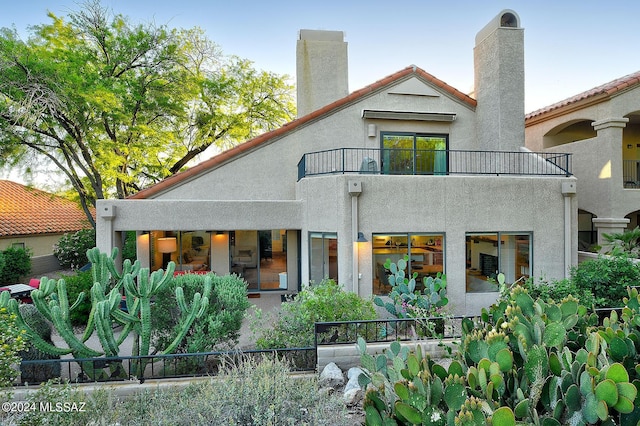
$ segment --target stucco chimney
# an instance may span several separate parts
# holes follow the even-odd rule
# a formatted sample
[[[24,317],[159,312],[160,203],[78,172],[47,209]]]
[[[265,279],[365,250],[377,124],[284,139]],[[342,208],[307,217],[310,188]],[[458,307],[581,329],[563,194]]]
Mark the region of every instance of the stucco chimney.
[[[485,150],[518,151],[524,144],[524,31],[520,26],[520,19],[516,12],[507,9],[502,11],[494,18],[476,35],[474,53],[475,86],[474,90],[477,101],[476,113],[478,149]]]
[[[348,95],[348,79],[347,44],[344,40],[344,33],[340,31],[306,30],[300,30],[296,50],[297,72],[297,104],[298,116],[302,116],[314,111],[330,103]]]

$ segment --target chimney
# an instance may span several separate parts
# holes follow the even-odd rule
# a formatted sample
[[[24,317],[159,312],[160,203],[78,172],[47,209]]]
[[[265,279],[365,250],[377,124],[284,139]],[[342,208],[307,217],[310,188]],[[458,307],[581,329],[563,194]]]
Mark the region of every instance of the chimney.
[[[296,48],[297,74],[297,108],[298,118],[348,95],[348,79],[347,44],[344,40],[344,33],[340,31],[300,30]]]
[[[474,90],[477,102],[476,112],[478,150],[519,151],[524,145],[524,31],[520,26],[520,19],[516,12],[507,9],[502,11],[477,33],[475,41],[474,56],[475,86]]]

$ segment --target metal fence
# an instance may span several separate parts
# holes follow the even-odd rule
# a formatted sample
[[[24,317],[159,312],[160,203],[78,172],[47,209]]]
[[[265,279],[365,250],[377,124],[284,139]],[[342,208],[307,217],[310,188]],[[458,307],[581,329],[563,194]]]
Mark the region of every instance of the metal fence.
[[[60,378],[75,383],[93,382],[138,381],[142,383],[148,379],[213,376],[217,374],[221,367],[245,358],[276,357],[288,361],[293,371],[315,371],[317,360],[316,347],[295,348],[264,350],[255,350],[156,355],[146,356],[127,356],[92,358],[78,358],[39,360],[23,360],[20,365],[21,373],[19,384],[43,382],[50,379]]]
[[[412,175],[521,175],[544,176],[571,176],[571,154],[522,151],[513,152],[507,151],[426,150],[401,149],[341,148],[304,154],[298,164],[298,180],[308,176],[354,173],[365,174]]]
[[[462,322],[465,318],[471,320],[475,324],[481,318],[472,316],[447,316],[443,317],[419,318],[406,318],[402,319],[394,318],[375,320],[347,321],[343,322],[323,322],[315,323],[315,347],[326,345],[345,344],[355,344],[360,336],[369,343],[401,341],[408,341],[418,339],[438,339],[459,338],[462,334]]]

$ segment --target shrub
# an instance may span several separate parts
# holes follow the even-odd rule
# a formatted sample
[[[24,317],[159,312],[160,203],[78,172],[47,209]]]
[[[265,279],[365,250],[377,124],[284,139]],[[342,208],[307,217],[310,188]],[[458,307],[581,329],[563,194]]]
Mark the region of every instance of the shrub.
[[[578,299],[582,305],[587,307],[600,306],[604,303],[602,299],[596,299],[590,289],[580,289],[572,279],[554,280],[550,282],[541,279],[536,283],[533,278],[530,278],[521,285],[527,289],[531,296],[535,299],[539,298],[545,301],[551,300],[555,301],[559,301],[570,295]]]
[[[11,313],[5,308],[0,306],[0,388],[11,386],[18,375],[18,371],[12,367],[20,361],[18,353],[25,348],[26,342],[24,338],[24,332],[16,325],[16,315]],[[9,296],[6,292],[4,297]]]
[[[91,271],[85,271],[83,272],[78,272],[74,275],[65,276],[64,279],[66,283],[67,293],[70,305],[71,304],[75,303],[80,293],[84,291],[85,295],[83,301],[74,309],[69,311],[69,317],[72,325],[77,326],[85,325],[87,324],[92,305],[91,298],[91,288],[93,284],[92,274]]]
[[[247,298],[246,289],[246,282],[234,275],[218,276],[212,273],[212,289],[209,301],[209,308],[202,318],[195,321],[182,343],[176,348],[176,353],[190,353],[205,352],[217,349],[225,349],[237,343],[242,322],[246,312],[250,305]],[[182,286],[186,300],[192,300],[195,293],[203,291],[205,275],[195,274],[183,274],[175,277],[156,297],[152,317],[152,344],[156,347],[167,347],[178,333],[180,313],[178,309],[175,294],[176,287]]]
[[[31,270],[31,260],[29,251],[21,248],[10,247],[1,252],[2,261],[0,263],[0,284],[14,284],[19,282],[20,278],[26,276]]]
[[[625,256],[601,256],[599,258],[582,262],[571,270],[571,278],[580,291],[591,291],[596,300],[596,307],[601,308],[618,307],[622,306],[622,300],[626,295],[626,290],[627,286],[637,286],[640,282],[640,268]]]
[[[78,269],[89,263],[86,255],[86,251],[96,246],[96,237],[94,229],[83,229],[71,234],[69,233],[63,235],[55,246],[53,252],[62,267],[66,269]]]
[[[122,253],[122,261],[128,259],[134,263],[137,258],[137,252],[136,231],[127,231],[123,242]]]
[[[72,425],[145,425],[161,426],[254,425],[258,426],[279,425],[350,426],[357,423],[350,416],[339,396],[318,391],[317,380],[313,378],[291,376],[289,366],[276,359],[263,358],[258,360],[245,359],[235,364],[227,365],[216,378],[202,382],[196,382],[182,388],[162,388],[142,390],[130,397],[119,397],[113,388],[85,393],[80,388],[67,384],[61,385],[45,384],[27,398],[38,406],[42,402],[64,402],[82,407],[82,412],[47,412],[35,410],[9,418],[4,424],[73,426]],[[0,424],[3,419],[0,411]]]
[[[371,320],[376,318],[375,310],[372,302],[364,300],[354,293],[345,291],[332,280],[325,280],[318,284],[308,287],[292,299],[282,303],[280,310],[269,318],[257,318],[261,323],[272,324],[273,326],[254,326],[254,330],[258,335],[256,346],[261,349],[307,347],[314,346],[314,322],[321,322]]]

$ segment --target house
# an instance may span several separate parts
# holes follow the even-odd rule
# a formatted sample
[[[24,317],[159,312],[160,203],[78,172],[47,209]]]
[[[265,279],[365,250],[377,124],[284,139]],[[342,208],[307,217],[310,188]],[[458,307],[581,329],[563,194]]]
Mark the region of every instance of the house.
[[[0,250],[4,250],[9,247],[15,247],[29,250],[32,256],[32,273],[37,275],[59,269],[59,264],[53,253],[53,247],[65,233],[71,233],[83,229],[91,228],[86,216],[79,205],[70,200],[7,180],[0,180]]]
[[[525,126],[526,146],[532,150],[550,153],[563,152],[572,153],[574,174],[580,183],[578,193],[578,230],[581,248],[604,243],[603,234],[619,233],[640,226],[640,72],[635,72],[526,115]]]
[[[489,279],[503,271],[510,282],[530,275],[562,278],[576,261],[577,221],[576,181],[570,169],[570,155],[534,153],[524,147],[524,35],[516,12],[505,9],[477,33],[475,50],[475,99],[413,65],[349,94],[347,86],[347,46],[342,32],[301,30],[297,42],[298,118],[280,128],[252,139],[123,200],[99,200],[97,207],[98,247],[104,251],[121,244],[121,231],[137,231],[139,260],[154,271],[173,259],[181,271],[213,270],[217,273],[239,273],[249,282],[249,291],[266,298],[298,291],[302,285],[329,277],[365,298],[390,291],[384,261],[410,255],[409,271],[418,273],[419,279],[442,272],[447,274],[449,299],[454,312],[474,314],[495,301],[498,292]]]

